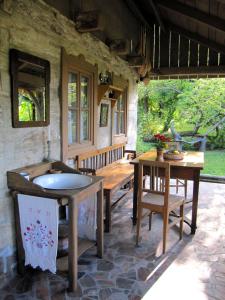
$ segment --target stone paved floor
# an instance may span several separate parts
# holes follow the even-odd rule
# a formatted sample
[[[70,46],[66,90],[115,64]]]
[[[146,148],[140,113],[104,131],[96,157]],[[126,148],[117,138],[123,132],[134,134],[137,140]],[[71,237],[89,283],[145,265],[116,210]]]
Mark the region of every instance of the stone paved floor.
[[[82,256],[79,261],[79,288],[77,293],[70,293],[66,291],[67,285],[67,274],[62,272],[55,275],[45,272],[29,270],[23,278],[18,276],[13,279],[5,278],[0,281],[0,299],[10,300],[15,299],[75,299],[90,300],[98,299],[123,300],[127,299],[131,300],[146,299],[157,300],[166,299],[221,300],[225,298],[225,194],[225,185],[206,183],[200,183],[200,191],[198,225],[197,233],[191,237],[189,227],[185,225],[184,241],[178,242],[178,232],[176,228],[170,230],[168,248],[166,255],[161,255],[161,236],[162,224],[160,216],[154,215],[153,220],[153,226],[151,232],[148,231],[148,221],[143,221],[142,230],[142,240],[139,247],[135,247],[134,243],[135,231],[131,224],[131,194],[113,211],[113,231],[109,234],[105,234],[105,253],[103,259],[98,259],[95,255],[95,249],[91,249]],[[190,203],[186,208],[186,216],[190,215]],[[189,184],[189,194],[191,194],[191,184]]]

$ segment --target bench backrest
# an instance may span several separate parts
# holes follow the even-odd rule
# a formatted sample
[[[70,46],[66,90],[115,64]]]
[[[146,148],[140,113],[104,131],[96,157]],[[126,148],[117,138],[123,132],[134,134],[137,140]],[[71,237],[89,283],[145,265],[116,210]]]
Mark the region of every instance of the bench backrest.
[[[125,149],[125,144],[115,144],[117,145],[110,146],[96,150],[84,153],[81,154],[76,157],[76,162],[77,168],[88,168],[97,170],[102,168],[114,162],[123,158]]]

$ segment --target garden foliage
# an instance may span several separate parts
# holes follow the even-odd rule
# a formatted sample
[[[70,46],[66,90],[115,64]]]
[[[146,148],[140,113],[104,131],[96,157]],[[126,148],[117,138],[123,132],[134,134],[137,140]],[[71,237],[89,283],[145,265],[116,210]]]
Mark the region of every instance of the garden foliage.
[[[219,79],[164,80],[150,81],[148,85],[139,84],[138,91],[139,97],[138,104],[138,128],[139,138],[146,140],[150,138],[157,132],[167,133],[170,127],[170,122],[174,119],[175,129],[183,135],[188,135],[190,139],[197,135],[207,135],[207,147],[211,149],[218,149],[225,148],[225,125],[223,119],[225,116],[225,79],[217,78]]]

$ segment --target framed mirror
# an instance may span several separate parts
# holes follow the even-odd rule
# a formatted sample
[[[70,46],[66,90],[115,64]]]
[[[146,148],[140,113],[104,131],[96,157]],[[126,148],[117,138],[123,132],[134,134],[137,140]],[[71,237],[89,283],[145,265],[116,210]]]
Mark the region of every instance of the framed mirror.
[[[14,49],[10,49],[10,63],[11,85],[12,109],[12,124],[14,128],[23,127],[36,127],[47,126],[49,123],[49,94],[50,72],[50,65],[48,61],[32,55]]]

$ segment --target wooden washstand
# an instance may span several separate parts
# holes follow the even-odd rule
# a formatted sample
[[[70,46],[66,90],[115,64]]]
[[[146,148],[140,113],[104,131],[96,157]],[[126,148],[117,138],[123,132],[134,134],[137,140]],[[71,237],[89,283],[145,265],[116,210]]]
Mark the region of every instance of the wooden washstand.
[[[97,176],[92,176],[92,183],[86,187],[72,190],[55,190],[45,189],[40,186],[33,183],[32,178],[51,172],[51,170],[58,170],[65,173],[74,173],[78,174],[79,172],[69,167],[60,161],[54,162],[45,162],[13,170],[7,172],[7,179],[8,187],[11,191],[14,200],[15,206],[16,232],[17,249],[18,259],[18,272],[23,274],[25,269],[24,262],[25,253],[23,248],[20,227],[18,204],[17,195],[22,194],[42,197],[55,199],[61,205],[68,205],[69,213],[69,240],[68,259],[69,281],[69,291],[76,291],[77,287],[78,271],[78,257],[89,248],[95,245],[95,242],[88,240],[78,238],[77,219],[78,221],[78,208],[79,204],[93,194],[97,193],[97,254],[100,259],[103,255],[103,249],[104,245],[103,240],[103,177]],[[19,174],[22,172],[27,172],[30,177],[29,181]]]

